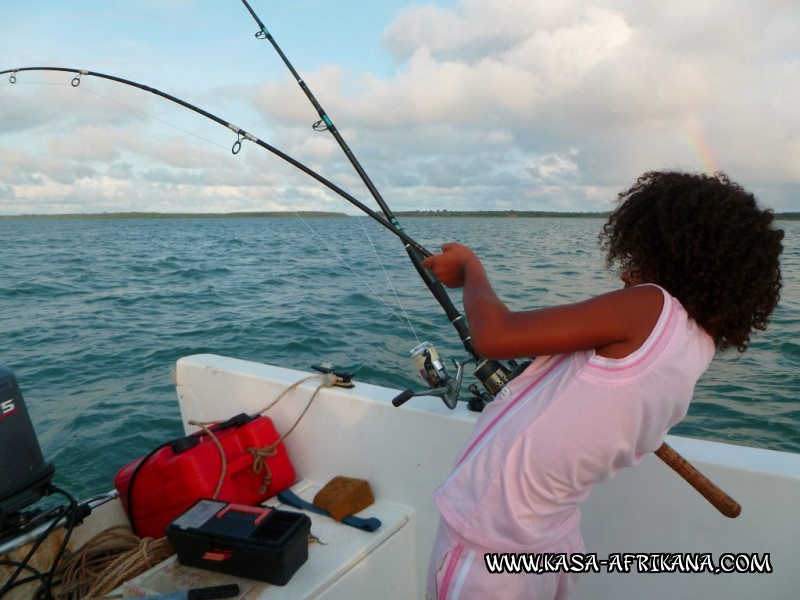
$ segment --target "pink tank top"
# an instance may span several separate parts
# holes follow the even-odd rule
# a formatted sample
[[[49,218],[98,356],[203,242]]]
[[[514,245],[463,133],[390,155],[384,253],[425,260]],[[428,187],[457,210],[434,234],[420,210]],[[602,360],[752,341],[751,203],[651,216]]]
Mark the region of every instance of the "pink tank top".
[[[679,301],[663,290],[665,302],[658,320],[644,345],[623,359],[610,359],[596,355],[593,350],[539,358],[509,385],[485,408],[463,448],[451,474],[434,493],[434,500],[444,520],[467,540],[482,547],[505,552],[544,551],[580,525],[579,505],[587,498],[593,485],[611,478],[622,468],[634,465],[661,445],[668,430],[686,415],[696,381],[707,368],[715,352],[713,339],[689,317]]]

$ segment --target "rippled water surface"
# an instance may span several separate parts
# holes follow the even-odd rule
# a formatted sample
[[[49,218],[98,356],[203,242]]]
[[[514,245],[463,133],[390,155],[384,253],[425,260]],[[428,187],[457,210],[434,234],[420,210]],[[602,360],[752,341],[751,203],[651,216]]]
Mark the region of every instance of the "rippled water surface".
[[[56,465],[56,481],[80,496],[110,489],[117,468],[182,432],[171,373],[178,357],[207,352],[304,369],[320,361],[356,371],[358,380],[397,387],[418,387],[406,353],[421,340],[432,340],[444,356],[462,358],[462,349],[454,331],[408,261],[401,243],[369,219],[343,218],[322,219],[276,218],[0,220],[0,363],[16,373],[46,457]],[[719,355],[700,382],[688,417],[672,433],[800,453],[800,283],[800,222],[785,220],[784,294],[769,331],[757,338],[748,353]],[[452,239],[473,246],[483,258],[497,289],[514,309],[581,299],[619,286],[605,270],[597,240],[601,219],[417,218],[404,220],[405,231],[429,249]]]

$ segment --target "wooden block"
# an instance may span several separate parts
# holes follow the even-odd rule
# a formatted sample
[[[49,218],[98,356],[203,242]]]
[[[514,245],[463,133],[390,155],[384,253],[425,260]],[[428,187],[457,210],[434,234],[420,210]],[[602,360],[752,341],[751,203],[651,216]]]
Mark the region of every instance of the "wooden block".
[[[360,511],[374,503],[374,498],[368,481],[341,476],[337,476],[327,483],[314,497],[313,504],[319,508],[327,510],[335,520],[340,520],[347,516],[354,514]]]

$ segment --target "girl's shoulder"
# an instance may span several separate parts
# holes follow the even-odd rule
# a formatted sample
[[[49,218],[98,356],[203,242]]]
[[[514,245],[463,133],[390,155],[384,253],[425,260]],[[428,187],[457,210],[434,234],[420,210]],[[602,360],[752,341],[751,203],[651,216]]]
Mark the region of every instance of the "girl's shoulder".
[[[634,352],[643,345],[650,335],[659,319],[665,303],[669,297],[667,292],[658,286],[650,284],[643,284],[617,290],[601,296],[604,302],[609,302],[611,307],[608,313],[616,320],[619,333],[619,339],[608,344],[594,348],[597,355],[609,358],[623,358]]]

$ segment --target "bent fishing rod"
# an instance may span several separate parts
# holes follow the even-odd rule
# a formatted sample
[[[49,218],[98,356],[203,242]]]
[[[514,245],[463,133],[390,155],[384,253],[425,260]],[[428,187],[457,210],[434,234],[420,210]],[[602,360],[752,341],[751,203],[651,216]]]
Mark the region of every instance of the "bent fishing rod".
[[[470,401],[470,407],[479,410],[496,395],[503,386],[521,370],[513,361],[509,362],[510,369],[498,361],[488,361],[479,357],[473,349],[465,321],[452,303],[440,281],[421,265],[423,258],[414,247],[406,245],[407,252],[416,269],[455,327],[466,349],[477,365],[475,375],[483,384],[488,394],[479,392],[474,385],[470,387],[473,397]],[[255,35],[257,39],[269,41],[319,115],[320,120],[312,125],[315,131],[329,131],[333,136],[365,185],[387,218],[399,232],[403,230],[399,222],[327,113],[301,77],[247,0],[240,0],[260,29]],[[415,395],[436,392],[451,409],[455,407],[461,380],[463,366],[469,359],[459,362],[453,361],[458,369],[455,381],[447,375],[434,347],[426,342],[412,350],[412,359],[431,389],[425,392],[404,391],[392,401],[395,406],[399,406]],[[738,516],[741,510],[740,505],[701,473],[665,442],[655,453],[664,462],[683,478],[723,514],[731,518]]]
[[[455,328],[469,357],[461,362],[454,361],[457,371],[455,380],[448,375],[434,347],[426,341],[412,350],[412,359],[430,388],[423,392],[405,391],[393,401],[398,407],[413,396],[434,393],[441,396],[449,408],[454,408],[458,399],[463,365],[472,360],[477,364],[473,375],[483,384],[488,396],[471,386],[472,398],[469,405],[478,411],[507,383],[517,363],[511,362],[507,366],[498,361],[484,359],[475,352],[466,322],[454,305],[444,287],[434,274],[422,266],[425,256],[412,246],[406,243],[406,250],[414,267]],[[390,223],[399,231],[403,230],[396,216],[386,202],[325,110],[279,46],[272,35],[247,0],[241,1],[260,29],[255,35],[256,39],[268,41],[277,53],[321,118],[311,126],[316,131],[327,131],[331,133],[364,184]]]
[[[201,115],[233,131],[238,137],[231,150],[233,154],[238,154],[245,140],[250,141],[267,150],[311,177],[358,208],[390,231],[424,257],[431,256],[430,252],[403,231],[396,227],[386,219],[337,185],[299,161],[275,147],[231,123],[203,109],[172,95],[146,85],[121,77],[88,70],[70,68],[45,66],[47,67],[26,67],[2,70],[0,75],[10,74],[9,81],[13,84],[17,82],[16,73],[28,71],[42,71],[76,73],[70,84],[74,87],[79,87],[82,76],[90,76],[129,86],[158,96]]]

